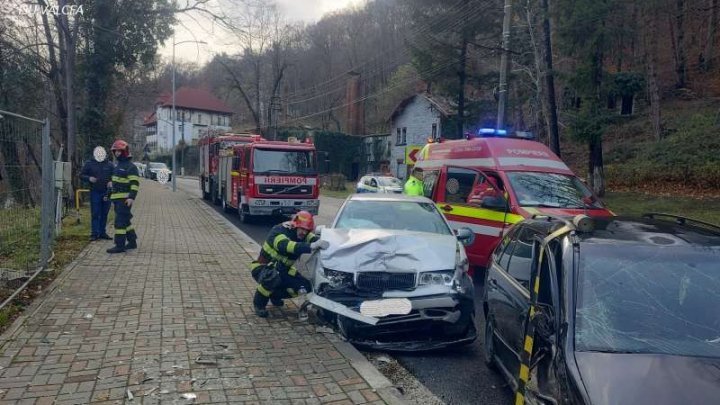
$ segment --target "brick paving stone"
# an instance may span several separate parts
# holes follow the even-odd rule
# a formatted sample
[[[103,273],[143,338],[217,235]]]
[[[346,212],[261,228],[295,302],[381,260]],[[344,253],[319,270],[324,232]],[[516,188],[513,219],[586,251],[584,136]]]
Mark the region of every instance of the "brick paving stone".
[[[291,302],[283,308],[270,308],[271,318],[257,319],[250,306],[256,285],[248,270],[250,261],[258,254],[257,247],[235,231],[204,202],[181,192],[173,193],[158,183],[143,180],[134,211],[134,222],[139,238],[139,249],[119,255],[105,253],[111,242],[93,242],[63,272],[44,296],[33,305],[12,335],[3,335],[0,357],[0,403],[64,404],[125,402],[128,388],[132,391],[137,403],[152,404],[181,402],[182,392],[195,392],[198,397],[196,403],[300,404],[339,404],[382,403],[380,398],[331,342],[332,337],[314,332],[313,326],[296,321],[296,309]],[[195,361],[201,356],[215,360],[215,364],[199,364]]]

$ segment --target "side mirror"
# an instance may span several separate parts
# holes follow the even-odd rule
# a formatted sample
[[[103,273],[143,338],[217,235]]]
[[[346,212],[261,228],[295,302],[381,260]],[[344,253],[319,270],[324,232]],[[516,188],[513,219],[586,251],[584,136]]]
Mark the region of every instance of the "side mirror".
[[[492,210],[505,212],[508,208],[508,204],[504,197],[499,195],[494,196],[487,196],[482,198],[481,203],[481,207]]]
[[[320,225],[316,226],[314,233],[319,236],[320,236],[322,232],[326,227],[325,225]]]
[[[474,240],[474,234],[473,232],[470,228],[464,227],[456,230],[455,233],[457,238],[464,246],[468,246],[472,244]]]

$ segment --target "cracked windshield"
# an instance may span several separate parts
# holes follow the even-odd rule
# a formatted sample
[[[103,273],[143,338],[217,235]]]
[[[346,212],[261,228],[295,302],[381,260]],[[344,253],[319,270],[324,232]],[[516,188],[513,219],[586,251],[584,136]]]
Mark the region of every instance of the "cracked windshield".
[[[720,0],[0,0],[0,404],[192,403],[500,405],[511,404],[605,405],[643,402],[662,405],[719,403],[720,379]],[[533,288],[542,286],[541,302],[533,302]],[[654,364],[650,380],[643,362]]]
[[[578,300],[576,307],[575,345],[582,351],[597,351],[613,353],[649,353],[683,355],[720,358],[720,310],[720,273],[717,268],[720,261],[720,248],[694,249],[685,247],[645,248],[637,246],[622,245],[613,247],[613,255],[604,247],[589,246],[585,248],[580,262]]]

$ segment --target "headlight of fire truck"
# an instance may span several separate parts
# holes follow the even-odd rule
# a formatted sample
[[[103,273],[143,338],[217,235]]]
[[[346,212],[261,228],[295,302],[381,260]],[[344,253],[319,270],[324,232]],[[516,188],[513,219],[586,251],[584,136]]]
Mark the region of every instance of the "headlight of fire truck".
[[[266,201],[264,200],[254,200],[254,204],[258,206],[261,206],[265,205]]]
[[[318,206],[319,204],[319,200],[308,200],[307,203],[308,206]]]

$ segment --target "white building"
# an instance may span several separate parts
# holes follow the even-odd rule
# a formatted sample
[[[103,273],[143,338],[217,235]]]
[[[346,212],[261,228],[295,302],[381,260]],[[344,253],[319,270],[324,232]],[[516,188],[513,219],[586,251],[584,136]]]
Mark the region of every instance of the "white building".
[[[446,102],[427,93],[421,93],[407,98],[400,102],[393,110],[390,117],[390,138],[392,146],[390,160],[390,171],[401,180],[407,178],[409,166],[405,163],[406,151],[413,148],[419,149],[426,144],[429,138],[438,139],[442,136],[443,124],[452,113],[453,108]]]
[[[175,146],[184,140],[186,144],[194,144],[207,130],[231,131],[231,117],[233,113],[227,105],[207,90],[195,88],[182,87],[175,92],[175,106],[177,117],[175,124]],[[155,104],[155,109],[149,116],[144,119],[143,125],[146,130],[147,149],[152,153],[162,153],[170,151],[173,145],[172,98],[172,94],[162,94]]]

